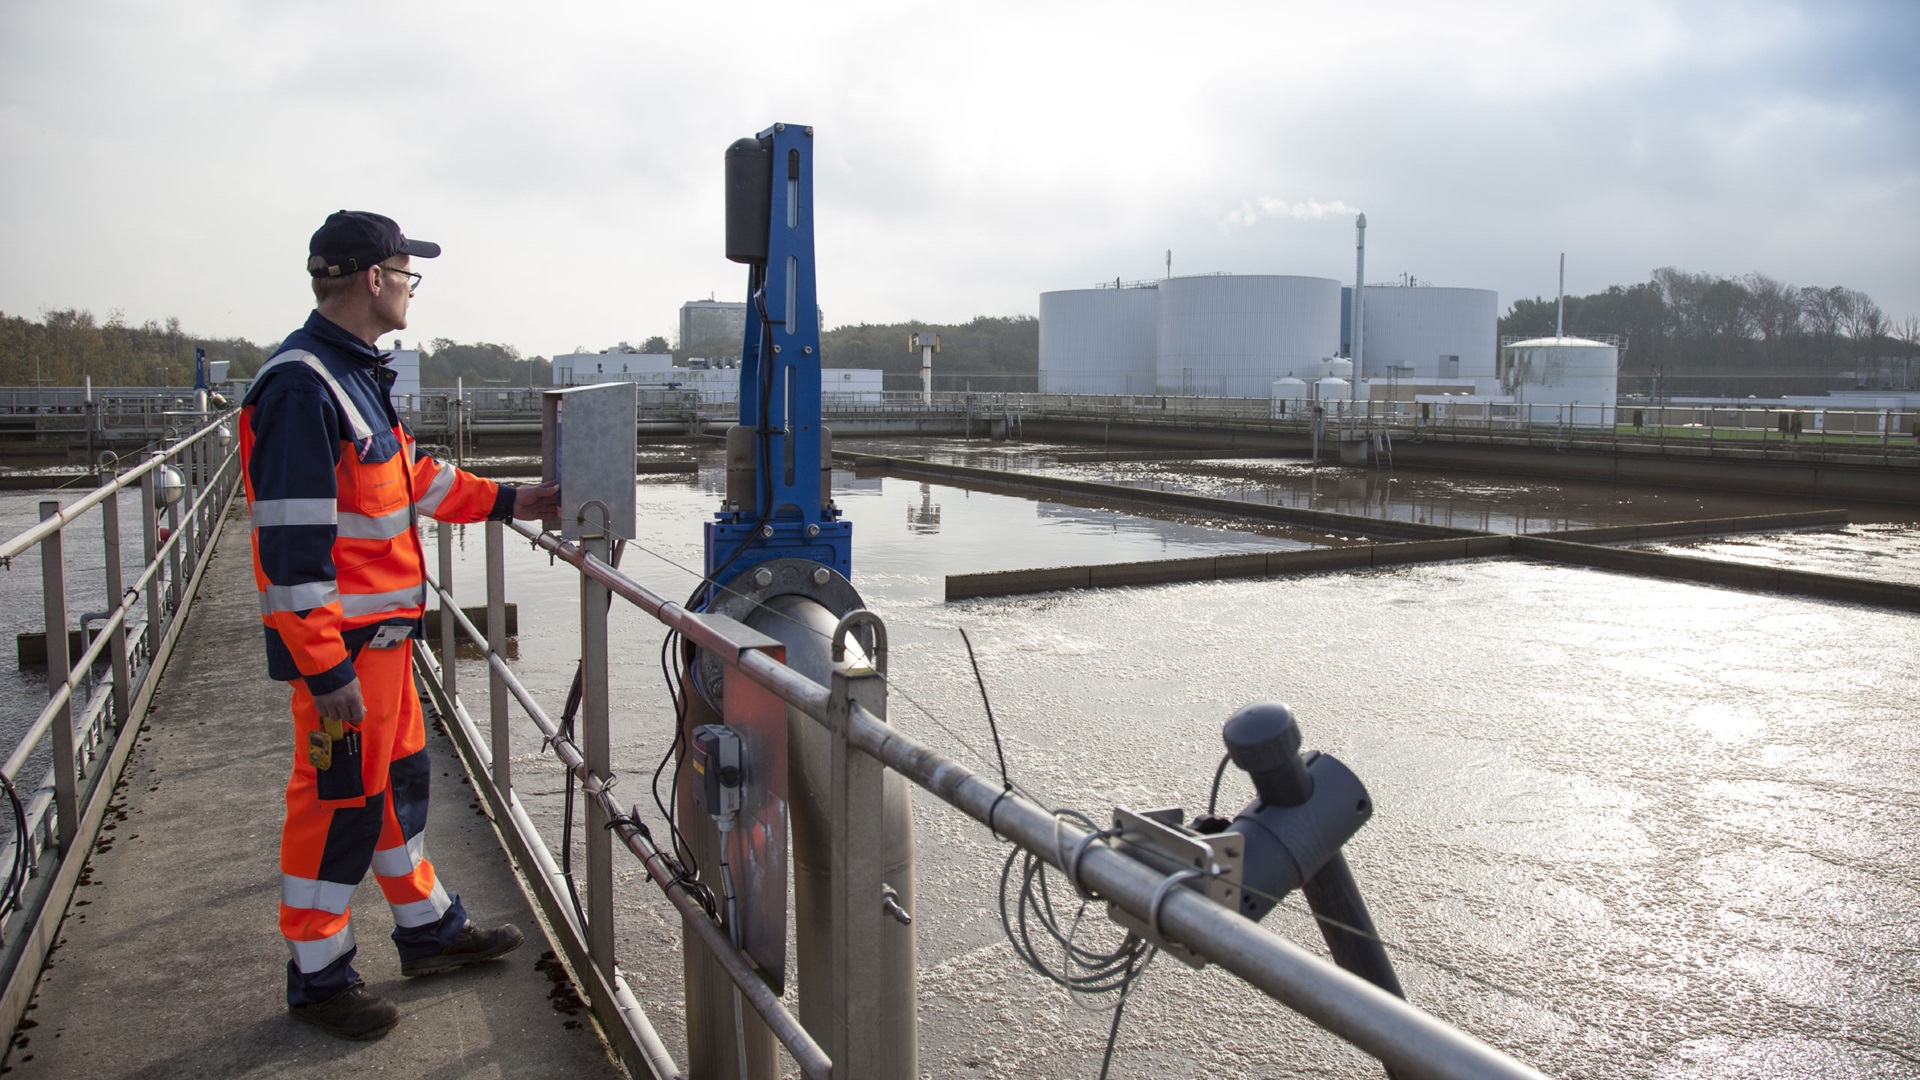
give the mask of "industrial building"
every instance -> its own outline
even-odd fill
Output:
[[[1327,360],[1350,354],[1347,343],[1352,290],[1329,278],[1276,275],[1203,275],[1042,293],[1040,297],[1040,389],[1052,393],[1270,397],[1275,379],[1319,380],[1332,374]],[[1406,398],[1418,391],[1496,393],[1497,295],[1491,290],[1369,284],[1364,295],[1362,377],[1372,398]]]
[[[633,382],[645,389],[695,390],[703,401],[724,403],[738,401],[740,372],[732,360],[718,363],[692,359],[687,366],[676,366],[671,355],[639,353],[623,342],[613,348],[597,352],[556,355],[553,360],[552,375],[554,386],[572,386],[608,382]],[[822,393],[834,404],[875,403],[883,400],[881,369],[821,368]]]
[[[713,358],[737,358],[744,333],[747,309],[746,302],[721,302],[711,299],[707,301],[692,300],[684,303],[680,308],[679,348],[683,356]]]
[[[1501,393],[1510,398],[1524,418],[1533,423],[1559,423],[1579,426],[1610,427],[1615,423],[1619,351],[1613,343],[1562,336],[1517,340],[1502,348],[1498,371]]]

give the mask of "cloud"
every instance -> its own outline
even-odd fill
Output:
[[[1317,221],[1341,217],[1352,217],[1360,213],[1358,209],[1342,201],[1328,201],[1312,200],[1293,202],[1264,196],[1256,199],[1243,201],[1238,208],[1228,210],[1219,217],[1223,231],[1248,228],[1265,219],[1282,218],[1301,221]]]
[[[1178,270],[1349,276],[1354,214],[1368,212],[1369,267],[1518,297],[1551,292],[1558,252],[1567,251],[1571,291],[1634,283],[1658,266],[1862,288],[1898,317],[1920,311],[1920,266],[1895,239],[1920,233],[1920,70],[1906,53],[1920,31],[1920,4],[1693,0],[1570,0],[1554,5],[1380,0],[1353,9],[1223,0],[1204,19],[1146,2],[951,5],[835,0],[784,29],[768,62],[730,63],[728,30],[696,6],[594,2],[535,10],[498,0],[337,1],[324,11],[257,0],[202,0],[193,12],[140,0],[0,5],[0,231],[24,257],[0,263],[0,311],[123,308],[134,321],[177,315],[195,332],[274,337],[297,322],[307,302],[299,261],[318,218],[341,205],[378,209],[444,245],[409,336],[512,342],[528,354],[671,332],[685,298],[741,294],[744,273],[721,255],[721,161],[725,145],[778,119],[816,125],[820,293],[831,323],[1034,312],[1040,291],[1163,274],[1168,248]],[[785,18],[785,8],[744,0],[742,19]],[[805,58],[806,79],[770,58]]]

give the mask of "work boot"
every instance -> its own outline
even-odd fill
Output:
[[[366,991],[364,981],[356,981],[343,992],[324,1002],[291,1006],[289,1012],[293,1019],[314,1026],[327,1033],[344,1039],[367,1040],[379,1038],[393,1028],[400,1018],[400,1011],[392,1002]]]
[[[520,930],[511,924],[484,930],[469,920],[445,948],[435,954],[411,960],[403,960],[401,970],[402,976],[415,977],[431,975],[499,957],[519,947],[524,939]]]

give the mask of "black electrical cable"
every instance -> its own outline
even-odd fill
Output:
[[[563,830],[561,850],[562,875],[580,926],[584,928],[587,922],[574,879],[571,860],[571,840],[574,818],[575,778],[573,770],[569,769],[565,773],[564,791]],[[559,728],[560,738],[573,742],[575,718],[583,697],[584,683],[584,662],[577,662],[576,671],[567,696]]]
[[[999,734],[984,681],[969,637],[964,627],[957,628],[967,652],[986,713],[1003,783],[1003,792],[1011,790],[1012,785],[1008,777],[1008,772]]]
[[[1216,815],[1217,799],[1225,768],[1229,762],[1231,756],[1224,753],[1217,766],[1213,779],[1207,807],[1207,816],[1212,817]]]
[[[1128,968],[1123,975],[1119,998],[1114,1008],[1099,1075],[1101,1080],[1107,1080],[1123,1013],[1128,997],[1137,977],[1136,966],[1143,969],[1145,964],[1151,960],[1154,953],[1150,949],[1144,961],[1137,954],[1128,960]]]
[[[0,772],[0,783],[11,805],[15,844],[4,891],[0,891],[0,920],[18,906],[32,867],[33,853],[29,846],[31,839],[27,823],[24,805],[11,778]]]

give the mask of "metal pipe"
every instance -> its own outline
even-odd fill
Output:
[[[1161,906],[1161,924],[1178,940],[1324,1028],[1379,1058],[1401,1076],[1464,1080],[1472,1077],[1541,1078],[1543,1074],[1204,898],[1193,890],[1177,889]],[[856,705],[844,720],[828,709],[829,691],[760,652],[741,653],[738,667],[752,679],[833,730],[844,730],[854,745],[989,827],[1060,866],[1056,839],[1070,848],[1086,831],[1056,822],[1045,810],[980,779],[960,764],[907,738]],[[681,631],[690,640],[729,657],[736,654],[710,620],[696,619],[568,543],[515,525],[518,531]],[[1153,895],[1166,878],[1128,857],[1095,844],[1080,862],[1083,879],[1103,895],[1141,918],[1149,917]]]
[[[170,503],[166,508],[169,538],[167,558],[170,571],[166,592],[169,612],[178,612],[184,600],[182,573],[183,551],[179,539],[181,535],[181,499]]]
[[[584,574],[581,579],[582,742],[588,770],[598,776],[612,775],[609,725],[608,620],[610,601],[606,586]],[[599,800],[587,800],[584,836],[588,883],[587,914],[587,945],[593,963],[610,976],[615,970],[610,822],[621,815],[617,809],[611,813]],[[603,533],[581,538],[582,546],[591,554],[604,560],[610,548],[610,538]]]
[[[1366,217],[1362,212],[1356,218],[1356,273],[1351,308],[1351,342],[1350,401],[1357,400],[1357,391],[1362,372],[1364,329],[1364,273]]]
[[[452,596],[453,556],[450,524],[439,521],[436,525],[436,537],[440,585],[442,591],[440,628],[441,650],[441,689],[450,702],[457,700],[457,670],[455,624],[448,614],[459,608]]]
[[[630,816],[614,799],[607,782],[587,768],[585,756],[575,743],[561,735],[558,727],[499,655],[488,655],[489,664],[501,672],[509,687],[561,762],[579,779],[588,798],[599,801],[609,817],[620,821],[612,830],[641,862],[649,876],[681,913],[685,922],[740,988],[743,996],[758,1013],[810,1080],[831,1080],[831,1060],[759,976],[733,948],[725,934],[687,894],[678,881],[664,869],[663,853],[631,823]],[[458,608],[448,603],[448,594],[436,584],[444,606],[470,635],[478,636],[478,631]],[[558,880],[558,869],[542,868]],[[465,712],[458,701],[451,702],[456,712]],[[525,825],[532,836],[532,824]]]
[[[0,768],[8,777],[16,779],[32,749],[52,726],[54,718],[62,707],[70,705],[73,693],[84,679],[85,673],[108,647],[109,635],[117,629],[123,628],[133,606],[132,595],[124,596],[120,605],[108,613],[100,635],[76,658],[69,657],[67,672],[63,681],[51,690],[48,705],[22,735],[13,753]],[[150,587],[156,568],[151,564],[130,593],[137,593],[144,583]],[[50,683],[55,668],[49,663]]]
[[[111,697],[115,716],[119,724],[125,724],[130,717],[131,679],[125,624],[125,613],[129,606],[129,598],[123,590],[123,568],[121,564],[122,539],[118,495],[102,501],[105,580],[108,600],[117,605],[117,619],[111,629],[102,631],[108,637],[112,672]]]
[[[144,575],[144,589],[146,605],[145,653],[151,665],[151,658],[157,655],[163,618],[158,575],[151,572],[157,564],[159,539],[158,530],[156,470],[165,457],[158,451],[150,454],[146,463],[139,468],[142,513],[143,553],[145,566],[148,572]]]
[[[1544,1080],[1544,1075],[1358,977],[1333,966],[1190,889],[1175,889],[1159,904],[1159,925],[1171,937],[1386,1064],[1401,1078],[1470,1079]],[[1018,796],[1009,795],[956,762],[909,739],[856,705],[846,719],[849,741],[919,785],[1057,867],[1087,833]],[[1082,884],[1141,919],[1151,917],[1153,898],[1167,876],[1102,844],[1091,844],[1077,862]]]
[[[219,427],[217,422],[175,444],[172,449],[151,452],[147,461],[116,478],[113,484],[99,487],[59,511],[56,519],[43,519],[36,525],[0,543],[0,561],[9,560],[31,549],[49,533],[70,524],[106,498],[142,480],[182,446],[207,435]]]
[[[69,663],[62,532],[56,528],[40,544],[47,654],[49,696],[59,699],[53,710],[53,745],[58,847],[63,852],[70,851],[78,829],[78,785],[70,691],[72,669]],[[56,499],[40,502],[41,519],[57,517],[60,508]]]
[[[485,526],[487,590],[487,648],[490,654],[504,654],[506,645],[505,612],[504,529],[500,521],[488,521]],[[489,665],[489,682],[490,737],[492,752],[491,771],[494,785],[503,792],[512,791],[509,699],[502,676]]]

